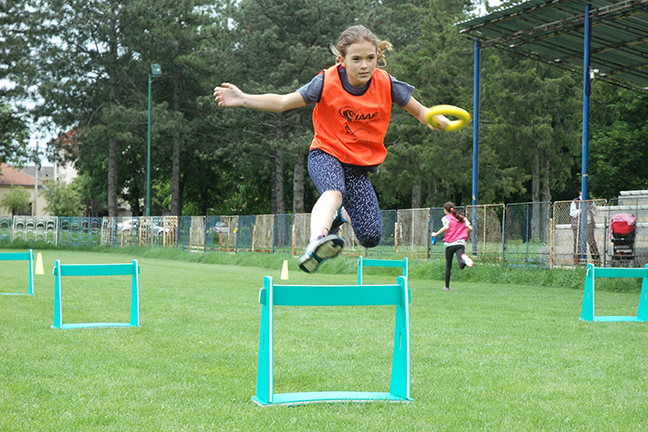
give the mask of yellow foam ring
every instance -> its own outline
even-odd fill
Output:
[[[471,115],[463,109],[452,105],[437,105],[429,108],[431,109],[426,118],[427,122],[434,127],[439,127],[434,117],[435,115],[453,116],[459,118],[456,120],[451,120],[448,126],[442,130],[449,131],[453,131],[458,130],[466,126],[471,120]]]

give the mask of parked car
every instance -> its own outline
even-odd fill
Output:
[[[221,233],[225,234],[229,233],[229,226],[222,222],[218,222],[214,224],[214,225],[210,230],[215,233]]]
[[[169,228],[165,228],[161,226],[153,226],[152,229],[152,234],[155,236],[161,236],[166,233],[167,234],[171,233]]]
[[[118,231],[128,231],[132,230],[133,226],[133,220],[131,219],[123,219],[122,221],[118,223],[117,228],[118,226]]]

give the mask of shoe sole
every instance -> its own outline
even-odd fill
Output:
[[[319,263],[315,258],[308,256],[304,261],[299,263],[299,266],[301,270],[307,273],[313,273],[318,269],[319,265]]]
[[[342,251],[345,242],[339,237],[335,237],[319,245],[310,255],[306,251],[300,260],[299,266],[302,271],[309,273],[314,273],[318,268],[320,263],[325,260],[336,257]]]
[[[474,262],[468,256],[464,254],[462,257],[467,266],[472,268],[474,266]]]
[[[341,252],[342,248],[339,244],[337,244],[333,241],[329,241],[319,246],[315,251],[313,255],[316,259],[323,260],[332,258],[336,256]]]

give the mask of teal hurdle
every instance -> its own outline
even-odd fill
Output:
[[[28,293],[0,293],[0,295],[34,295],[33,265],[33,252],[31,248],[28,252],[20,252],[4,253],[0,253],[0,261],[28,261],[29,280]]]
[[[357,285],[363,285],[363,271],[364,267],[387,267],[402,268],[403,270],[402,277],[408,277],[408,259],[398,260],[372,259],[363,258],[362,256],[359,256],[358,263],[358,268]]]
[[[648,321],[648,264],[643,268],[602,268],[596,267],[592,264],[588,264],[584,289],[582,308],[581,320],[592,322],[611,322],[620,321],[641,322]],[[642,278],[642,286],[637,316],[595,316],[595,278]]]
[[[55,279],[54,308],[54,323],[51,328],[60,329],[95,328],[98,327],[138,327],[140,324],[139,309],[139,278],[140,268],[137,260],[133,260],[132,264],[73,264],[65,265],[61,264],[59,260],[56,260],[53,272]],[[131,300],[130,323],[85,323],[63,324],[62,289],[62,276],[127,276],[131,275]]]
[[[395,285],[341,286],[326,286],[274,285],[272,276],[265,276],[259,294],[259,301],[262,305],[259,344],[259,352],[256,395],[251,398],[260,406],[282,405],[295,405],[313,403],[388,401],[393,402],[412,402],[410,396],[410,335],[409,306],[411,295],[406,277],[399,276]],[[390,392],[362,392],[350,391],[306,392],[274,394],[273,362],[273,306],[383,306],[396,305],[394,345],[390,388]]]

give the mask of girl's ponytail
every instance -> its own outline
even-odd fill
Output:
[[[460,222],[464,222],[464,216],[459,213],[455,208],[454,204],[452,202],[448,202],[444,204],[444,209],[450,213]]]

